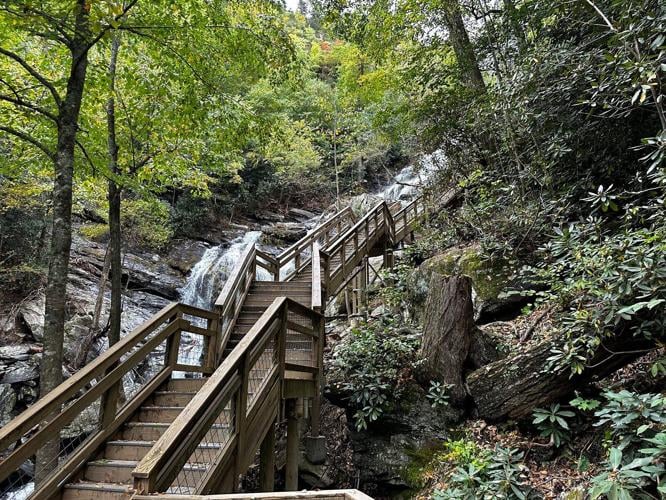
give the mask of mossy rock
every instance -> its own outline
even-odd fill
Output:
[[[500,259],[492,260],[484,259],[478,247],[473,246],[465,248],[454,247],[446,252],[426,260],[420,267],[429,275],[433,271],[443,275],[454,275],[461,274],[469,276],[473,282],[474,289],[479,299],[485,301],[496,299],[506,286],[512,271],[506,261]]]
[[[423,262],[420,267],[420,273],[428,283],[433,271],[446,276],[459,275],[466,275],[472,279],[474,295],[473,297],[477,319],[482,315],[502,315],[502,311],[515,308],[520,301],[525,301],[520,297],[499,297],[502,292],[518,286],[511,278],[514,270],[505,259],[486,259],[477,245],[466,247],[454,247]]]

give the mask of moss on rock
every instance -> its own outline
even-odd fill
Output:
[[[511,269],[507,262],[501,259],[489,260],[484,258],[478,246],[454,247],[443,253],[426,260],[421,266],[421,270],[429,277],[433,271],[443,275],[463,274],[469,276],[472,280],[474,289],[480,301],[496,300],[505,287],[511,274]]]

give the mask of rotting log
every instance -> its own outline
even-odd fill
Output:
[[[522,348],[520,352],[476,370],[467,376],[467,387],[474,405],[474,411],[478,417],[490,421],[513,419],[517,420],[529,417],[535,408],[546,406],[571,394],[576,390],[591,382],[605,377],[626,365],[654,347],[654,343],[645,339],[633,337],[629,334],[623,334],[604,341],[604,345],[599,349],[582,374],[572,377],[568,369],[557,371],[548,367],[553,348],[561,347],[563,341],[551,338]]]

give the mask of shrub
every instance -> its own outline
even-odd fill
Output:
[[[664,461],[666,454],[666,397],[660,394],[638,394],[625,390],[617,392],[609,391],[603,394],[608,402],[594,414],[599,418],[595,425],[608,428],[607,443],[610,448],[604,469],[592,479],[589,493],[592,500],[604,496],[608,498],[655,498],[650,492],[656,490],[662,496],[666,493]]]
[[[575,416],[573,412],[561,408],[559,404],[552,404],[549,409],[537,408],[533,413],[534,418],[533,422],[540,431],[541,435],[550,439],[550,443],[558,447],[569,440],[570,429],[567,420]]]
[[[451,448],[460,451],[450,453],[449,457],[460,457],[455,460],[460,464],[449,476],[446,490],[436,490],[433,495],[434,500],[447,500],[495,499],[499,498],[524,500],[530,495],[530,488],[527,483],[525,474],[526,468],[523,464],[524,454],[516,450],[497,446],[492,452],[487,450],[480,450],[475,443],[460,445],[461,441],[451,442]]]
[[[397,328],[393,320],[385,318],[365,325],[352,330],[351,335],[338,345],[334,352],[334,366],[346,375],[342,388],[350,394],[349,398],[357,410],[354,417],[358,430],[367,428],[368,423],[375,421],[403,397],[406,380],[411,379],[411,371],[417,362],[416,353],[419,343],[420,335],[403,328]]]
[[[86,238],[93,241],[101,242],[107,239],[109,234],[109,228],[107,224],[86,224],[79,229],[80,233]]]
[[[168,205],[156,199],[128,199],[123,202],[121,223],[125,240],[131,245],[150,250],[158,250],[164,247],[172,237],[172,231],[169,224],[170,214]]]

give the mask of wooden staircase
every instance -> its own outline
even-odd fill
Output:
[[[149,451],[201,388],[206,378],[170,379],[157,389],[104,446],[98,454],[84,465],[77,480],[65,484],[62,494],[62,500],[79,500],[91,498],[109,500],[129,499],[134,493],[132,472]],[[182,476],[200,474],[206,470],[195,463],[189,463],[183,469]],[[197,451],[206,453],[219,448],[219,444],[210,442]],[[172,488],[180,493],[178,485],[184,481],[184,477],[178,477]]]
[[[254,281],[251,285],[246,298],[241,308],[228,341],[224,350],[224,357],[226,358],[250,329],[274,301],[277,297],[287,297],[309,308],[312,306],[312,297],[311,270],[309,276],[306,280],[300,280],[288,282],[272,282]]]
[[[211,494],[237,491],[239,478],[255,461],[257,450],[261,447],[261,484],[271,491],[274,473],[272,461],[276,423],[288,419],[287,485],[296,488],[298,446],[293,446],[294,401],[310,400],[310,436],[318,437],[324,338],[323,305],[353,281],[355,287],[367,286],[367,258],[371,255],[389,255],[390,249],[408,237],[425,210],[424,199],[417,199],[405,207],[381,202],[358,221],[348,208],[338,213],[280,255],[267,255],[250,244],[229,276],[212,312],[181,304],[170,304],[0,430],[0,497],[4,488],[12,489],[18,468],[54,439],[61,444],[59,455],[48,464],[52,471],[33,493],[32,499],[127,499],[150,494]],[[86,431],[83,439],[71,440],[72,429],[90,408],[99,415],[99,424]],[[193,344],[181,342],[187,336],[199,338],[204,351],[194,357],[186,351]],[[256,281],[258,266],[270,271],[274,281]],[[117,403],[121,395],[127,398],[123,405]]]

